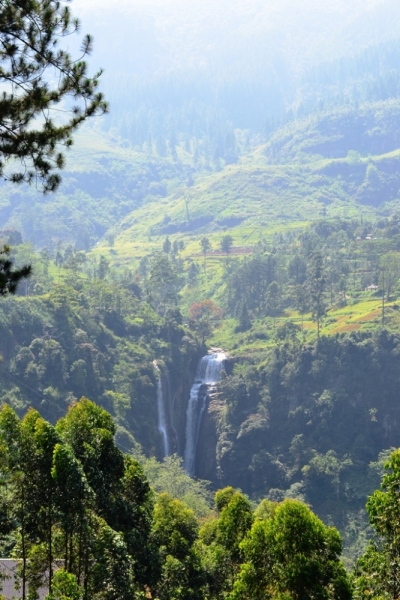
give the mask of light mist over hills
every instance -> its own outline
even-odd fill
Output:
[[[115,127],[122,136],[141,145],[148,134],[137,136],[131,132],[133,122],[151,120],[155,123],[152,127],[168,137],[166,130],[174,130],[174,136],[186,132],[188,122],[191,130],[202,129],[201,133],[190,132],[190,137],[203,138],[207,122],[224,119],[234,128],[249,129],[258,133],[263,131],[267,120],[279,118],[300,103],[298,89],[304,77],[320,64],[334,61],[356,55],[371,47],[398,39],[400,28],[400,4],[392,0],[319,2],[307,0],[293,1],[226,0],[193,2],[158,0],[147,2],[126,0],[115,6],[105,2],[96,3],[76,0],[71,9],[82,21],[82,32],[90,32],[95,38],[94,52],[90,60],[91,68],[103,67],[102,87],[111,105],[111,116],[105,119],[106,128]]]
[[[400,17],[400,5],[392,0],[384,2],[374,0],[345,2],[341,0],[333,2],[302,0],[297,2],[272,0],[264,1],[255,0],[230,2],[224,0],[212,1],[163,1],[137,2],[126,0],[117,6],[107,3],[76,1],[72,4],[74,13],[82,18],[83,30],[91,32],[95,37],[95,51],[92,64],[101,64],[108,72],[125,71],[132,75],[148,78],[178,70],[199,70],[215,76],[222,68],[234,77],[248,77],[267,69],[272,65],[284,64],[297,74],[321,61],[332,60],[344,55],[364,49],[368,46],[398,37]]]
[[[304,148],[322,156],[332,157],[330,149],[336,137],[351,140],[349,148],[340,142],[340,157],[350,149],[368,156],[382,137],[388,136],[381,148],[397,148],[397,108],[368,108],[358,117],[355,113],[348,123],[365,124],[364,114],[371,115],[371,123],[378,123],[378,134],[371,137],[369,131],[348,134],[347,116],[340,108],[349,106],[356,112],[361,104],[395,100],[400,95],[400,3],[393,0],[343,1],[232,1],[122,1],[116,6],[109,3],[75,0],[70,10],[82,20],[82,34],[88,32],[94,35],[94,51],[89,60],[90,71],[104,66],[101,85],[110,104],[110,115],[90,121],[76,137],[76,146],[68,156],[62,185],[56,197],[38,198],[33,189],[21,193],[5,183],[0,190],[0,213],[4,225],[19,228],[24,237],[42,247],[61,240],[89,249],[133,210],[170,194],[178,187],[235,164],[246,156],[255,169],[257,161],[251,153],[274,136],[268,161],[283,161],[281,148],[290,147],[290,161],[303,161]],[[76,49],[80,35],[69,38],[70,49]],[[336,110],[340,113],[326,120],[322,113]],[[300,119],[316,117],[308,134],[309,125]],[[385,200],[394,200],[392,192]],[[382,110],[385,118],[376,117]]]

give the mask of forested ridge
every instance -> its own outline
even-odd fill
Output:
[[[17,596],[32,600],[47,595],[48,600],[116,600],[132,598],[171,600],[391,599],[400,597],[398,518],[399,509],[400,259],[400,135],[398,6],[396,2],[311,3],[199,2],[170,4],[150,1],[135,5],[82,7],[100,50],[87,64],[73,61],[61,50],[42,59],[68,67],[72,82],[49,95],[38,69],[43,102],[58,103],[66,90],[86,99],[85,110],[72,108],[66,128],[48,114],[44,132],[30,131],[28,110],[23,121],[6,121],[21,139],[22,173],[4,170],[0,194],[0,555],[17,564]],[[61,18],[53,34],[67,35],[80,27],[59,4],[42,16],[47,1],[30,4],[41,18]],[[109,111],[100,86],[111,110],[74,134],[75,147],[64,154],[55,152],[59,140],[70,146],[70,134],[88,116]],[[27,103],[36,110],[35,85],[30,81]],[[104,64],[107,72],[89,77],[90,65]],[[83,40],[84,59],[93,49],[90,35]],[[15,64],[25,78],[26,58]],[[5,156],[13,147],[0,145]],[[12,109],[15,97],[5,95]],[[31,162],[25,170],[24,151]]]
[[[213,257],[211,241],[204,235],[198,243],[198,258],[185,260],[185,245],[165,237],[159,250],[141,261],[137,269],[118,270],[104,256],[90,261],[83,252],[70,247],[33,256],[33,277],[21,284],[18,295],[1,300],[2,399],[22,416],[31,405],[53,424],[68,410],[68,405],[86,395],[111,413],[116,423],[116,442],[124,452],[131,452],[146,465],[146,456],[163,457],[157,412],[158,366],[170,390],[176,439],[173,451],[183,455],[186,407],[197,364],[209,344],[220,344],[231,353],[201,430],[196,475],[212,482],[213,489],[230,484],[242,490],[254,501],[293,498],[308,502],[321,518],[338,526],[344,538],[344,552],[350,564],[362,551],[370,534],[364,509],[365,499],[378,484],[383,462],[390,448],[398,446],[398,304],[400,263],[398,257],[399,222],[396,217],[371,223],[354,220],[320,221],[305,230],[276,234],[272,246],[261,244],[249,257],[239,258],[232,254],[232,237],[221,238],[222,253]],[[2,234],[13,241],[16,264],[24,264],[29,249],[12,229]],[[200,300],[199,294],[214,286],[214,300]]]
[[[366,598],[375,592],[389,598],[397,586],[397,563],[389,560],[395,542],[396,518],[389,508],[398,503],[399,451],[394,452],[387,463],[381,490],[374,493],[367,502],[370,521],[381,541],[380,546],[372,542],[357,564],[353,578],[349,577],[340,559],[341,539],[335,528],[326,526],[299,500],[287,499],[280,502],[263,499],[255,508],[247,497],[232,487],[227,487],[216,492],[213,506],[206,518],[199,519],[183,502],[166,493],[154,493],[139,462],[118,449],[114,441],[116,429],[111,416],[103,409],[83,397],[53,426],[31,408],[21,420],[9,406],[4,405],[0,413],[1,489],[1,513],[0,528],[3,551],[18,559],[16,582],[21,597],[34,598],[44,586],[49,592],[47,598],[76,600],[90,598],[108,599],[142,597],[177,598],[218,598],[311,597],[350,599],[354,591],[355,597]]]

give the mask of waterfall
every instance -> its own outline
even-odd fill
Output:
[[[164,397],[161,373],[156,361],[153,362],[155,368],[157,372],[158,383],[157,384],[157,400],[158,422],[158,429],[161,435],[162,441],[162,458],[169,456],[170,452],[169,443],[167,414],[166,414]]]
[[[222,351],[204,356],[200,361],[198,365],[194,383],[191,389],[187,410],[186,427],[186,439],[184,455],[184,467],[188,474],[192,476],[195,474],[196,454],[199,433],[203,415],[207,406],[207,398],[212,388],[220,379],[221,372],[226,356]]]

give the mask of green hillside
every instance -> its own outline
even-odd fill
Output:
[[[199,175],[192,187],[180,186],[174,193],[159,201],[149,203],[127,216],[116,229],[117,236],[115,248],[125,258],[124,249],[130,240],[145,240],[155,243],[163,235],[180,235],[188,240],[204,231],[217,237],[222,232],[229,231],[241,241],[255,228],[261,235],[266,235],[287,223],[305,222],[323,217],[350,217],[362,212],[367,216],[377,214],[361,204],[382,208],[385,203],[397,200],[399,191],[398,170],[400,135],[398,120],[400,105],[396,100],[363,105],[359,108],[342,108],[294,122],[275,133],[268,143],[216,173]],[[347,135],[350,129],[354,135]]]
[[[83,131],[72,154],[62,188],[56,197],[36,198],[28,210],[31,196],[9,196],[5,185],[1,188],[4,214],[8,216],[0,238],[12,244],[15,264],[33,263],[33,276],[16,298],[3,301],[0,314],[1,397],[21,414],[31,403],[53,422],[65,411],[69,403],[84,395],[109,410],[119,426],[117,441],[124,448],[151,458],[164,455],[157,411],[159,384],[169,401],[173,451],[183,455],[187,404],[198,360],[211,347],[224,348],[229,357],[223,378],[202,425],[196,475],[217,486],[234,484],[256,501],[266,496],[279,501],[286,497],[307,500],[325,520],[339,525],[345,539],[345,553],[350,561],[360,553],[369,534],[363,511],[366,495],[376,487],[385,451],[399,445],[397,399],[400,314],[400,258],[399,179],[400,151],[397,141],[397,103],[391,100],[352,109],[336,108],[285,125],[265,143],[245,151],[231,165],[222,160],[195,165],[183,140],[176,145],[177,155],[160,156],[153,145],[147,154],[108,134],[91,129]],[[29,238],[43,248],[36,255]],[[350,142],[346,131],[360,128]]]
[[[400,152],[397,148],[397,119],[399,104],[393,101],[364,105],[357,110],[335,109],[331,112],[294,122],[275,134],[268,143],[217,172],[197,175],[193,185],[180,185],[171,195],[147,203],[123,219],[113,230],[112,243],[102,241],[93,253],[98,259],[102,255],[117,269],[137,269],[140,261],[161,249],[165,239],[183,245],[179,253],[182,272],[187,276],[192,264],[196,264],[201,274],[195,286],[181,287],[182,306],[187,310],[194,299],[212,298],[226,310],[226,260],[219,250],[222,238],[229,234],[233,239],[231,262],[236,265],[241,253],[248,257],[259,248],[281,253],[288,264],[291,254],[298,252],[294,241],[315,222],[353,221],[353,232],[347,242],[361,235],[359,247],[342,247],[341,256],[353,263],[357,274],[350,306],[338,307],[333,302],[329,312],[329,324],[323,326],[324,333],[337,333],[379,322],[379,301],[362,291],[373,281],[375,267],[368,265],[371,281],[367,281],[366,268],[361,263],[362,257],[373,253],[378,255],[397,248],[383,225],[377,233],[376,222],[395,213],[399,202],[400,176]],[[227,321],[213,339],[217,345],[238,344]],[[212,247],[206,259],[207,269],[205,274],[200,241],[206,235]],[[289,303],[286,311],[278,316],[278,320],[289,318],[300,323],[300,316]],[[305,315],[306,328],[312,336],[316,326],[309,320],[311,315]],[[339,140],[344,145],[338,158],[330,157]],[[348,139],[347,128],[354,128],[358,122],[358,135]],[[372,152],[378,147],[389,151],[377,154]],[[377,239],[364,240],[372,231]],[[320,142],[319,154],[315,153],[316,139]]]
[[[0,25],[1,65],[9,61],[12,84],[0,68],[0,84],[14,94],[0,116],[1,189],[0,193],[0,598],[16,596],[57,600],[386,600],[400,598],[400,53],[399,0],[298,0],[139,0],[116,3],[75,0],[72,13],[81,16],[88,62],[69,62],[65,48],[76,58],[81,27],[57,2],[19,7],[11,0],[3,8],[3,20],[12,16],[9,34]],[[40,71],[49,62],[56,73],[64,63],[59,86],[89,103],[99,77],[101,117],[84,120],[65,153],[65,168],[52,139],[70,109],[77,127],[85,113],[49,90],[58,83]],[[46,156],[54,160],[62,180],[54,193],[40,194],[32,169],[46,177]],[[49,101],[57,103],[54,119],[47,115],[40,140],[50,136],[43,156],[32,117]],[[60,46],[44,55],[46,27],[63,10],[54,30]],[[32,11],[43,12],[43,28],[32,46]],[[12,174],[17,158],[26,169],[22,184]],[[4,558],[14,561],[16,577],[6,578]],[[23,84],[32,89],[32,102],[24,99]],[[26,39],[12,41],[22,23]],[[37,62],[40,69],[30,72],[29,61]]]
[[[3,228],[13,227],[21,231],[25,240],[33,242],[39,248],[54,248],[57,243],[70,244],[87,251],[115,224],[132,211],[147,201],[165,196],[179,183],[186,180],[192,170],[187,161],[164,158],[133,149],[119,137],[102,132],[100,128],[86,126],[77,134],[74,147],[66,154],[66,170],[63,174],[63,182],[58,192],[52,195],[41,196],[34,187],[16,187],[5,181],[0,186],[0,218]]]

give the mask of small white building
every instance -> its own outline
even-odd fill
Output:
[[[7,600],[16,600],[22,597],[22,588],[16,571],[20,561],[13,559],[0,559],[0,573],[1,577],[0,582],[0,597],[3,597]],[[46,587],[38,588],[38,600],[44,600],[48,594],[48,590]],[[28,590],[26,590],[26,596],[28,596]]]

